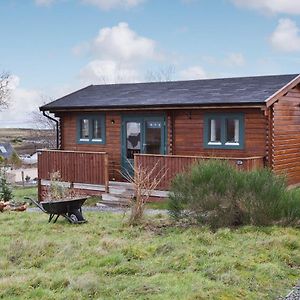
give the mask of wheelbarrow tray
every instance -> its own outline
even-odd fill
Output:
[[[87,197],[82,197],[80,198],[70,199],[66,200],[54,201],[44,201],[40,202],[40,204],[46,212],[50,214],[61,215],[67,214],[68,212],[76,210],[80,210],[82,206],[87,199]]]
[[[49,224],[54,217],[54,224],[61,215],[66,219],[73,224],[78,224],[88,222],[84,218],[82,214],[82,210],[81,208],[84,203],[88,197],[83,197],[64,200],[54,201],[45,201],[39,202],[29,197],[23,197],[29,200],[45,213],[49,215]]]

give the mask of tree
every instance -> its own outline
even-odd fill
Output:
[[[169,66],[161,68],[157,70],[148,70],[146,73],[145,78],[147,82],[165,82],[172,81],[175,74],[175,66],[173,65],[169,65]]]
[[[0,110],[8,107],[10,95],[10,91],[9,84],[11,78],[10,73],[2,71],[4,72],[0,73]]]
[[[42,144],[43,146],[49,148],[55,148],[56,146],[56,122],[46,117],[38,110],[38,109],[30,113],[30,120],[34,125],[34,129],[38,129],[34,131],[34,133],[35,139],[38,145],[36,146],[41,147]],[[42,99],[42,103],[45,104],[50,102],[54,100],[52,98],[43,96]],[[54,115],[51,115],[52,118],[54,118]]]

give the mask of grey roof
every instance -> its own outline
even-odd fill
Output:
[[[65,96],[41,107],[40,110],[55,110],[64,109],[89,108],[110,108],[151,107],[212,105],[239,104],[257,104],[262,103],[280,89],[297,77],[298,74],[282,75],[262,76],[231,78],[211,79],[184,81],[121,84],[99,85],[92,85]]]
[[[0,141],[0,156],[6,159],[9,159],[13,153],[13,148],[11,144],[7,142],[1,143]]]

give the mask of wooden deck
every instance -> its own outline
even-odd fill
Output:
[[[38,155],[38,176],[39,196],[40,200],[42,196],[42,189],[49,186],[52,172],[59,172],[62,183],[88,194],[100,195],[104,193],[107,195],[111,188],[111,194],[114,194],[114,190],[119,188],[117,183],[109,182],[109,158],[107,153],[103,152],[87,152],[75,151],[53,150],[41,150]],[[249,157],[239,158],[191,156],[163,155],[153,155],[139,154],[135,156],[134,166],[140,166],[144,169],[150,169],[156,166],[154,171],[151,176],[155,177],[165,173],[164,177],[156,189],[153,193],[153,197],[165,197],[170,187],[172,179],[179,173],[186,170],[191,167],[193,163],[198,162],[202,160],[215,159],[227,160],[237,168],[244,171],[248,171],[264,167],[264,162],[263,157]]]
[[[248,157],[242,158],[220,157],[189,156],[165,155],[155,155],[139,154],[135,156],[135,165],[143,168],[150,169],[156,166],[152,174],[152,178],[165,174],[164,178],[161,181],[157,189],[162,190],[168,190],[170,186],[172,180],[177,174],[186,170],[192,166],[192,164],[206,160],[212,159],[225,160],[227,161],[238,169],[244,171],[249,171],[260,168],[264,168],[264,162],[263,157]]]

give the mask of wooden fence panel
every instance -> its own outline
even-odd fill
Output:
[[[235,166],[238,170],[248,171],[264,167],[264,162],[263,157],[257,157],[235,158],[222,158],[190,156],[166,155],[137,154],[134,156],[135,162],[135,166],[140,166],[149,170],[151,170],[155,165],[155,169],[152,174],[152,178],[158,177],[165,174],[157,188],[157,190],[169,190],[172,179],[178,174],[190,168],[195,162],[203,160],[214,159],[227,160],[231,164]]]
[[[38,155],[38,180],[50,180],[51,174],[55,172],[60,172],[61,180],[65,182],[89,184],[108,185],[108,164],[107,166],[108,157],[107,153],[101,152],[84,152],[72,151],[50,150],[41,150]]]

